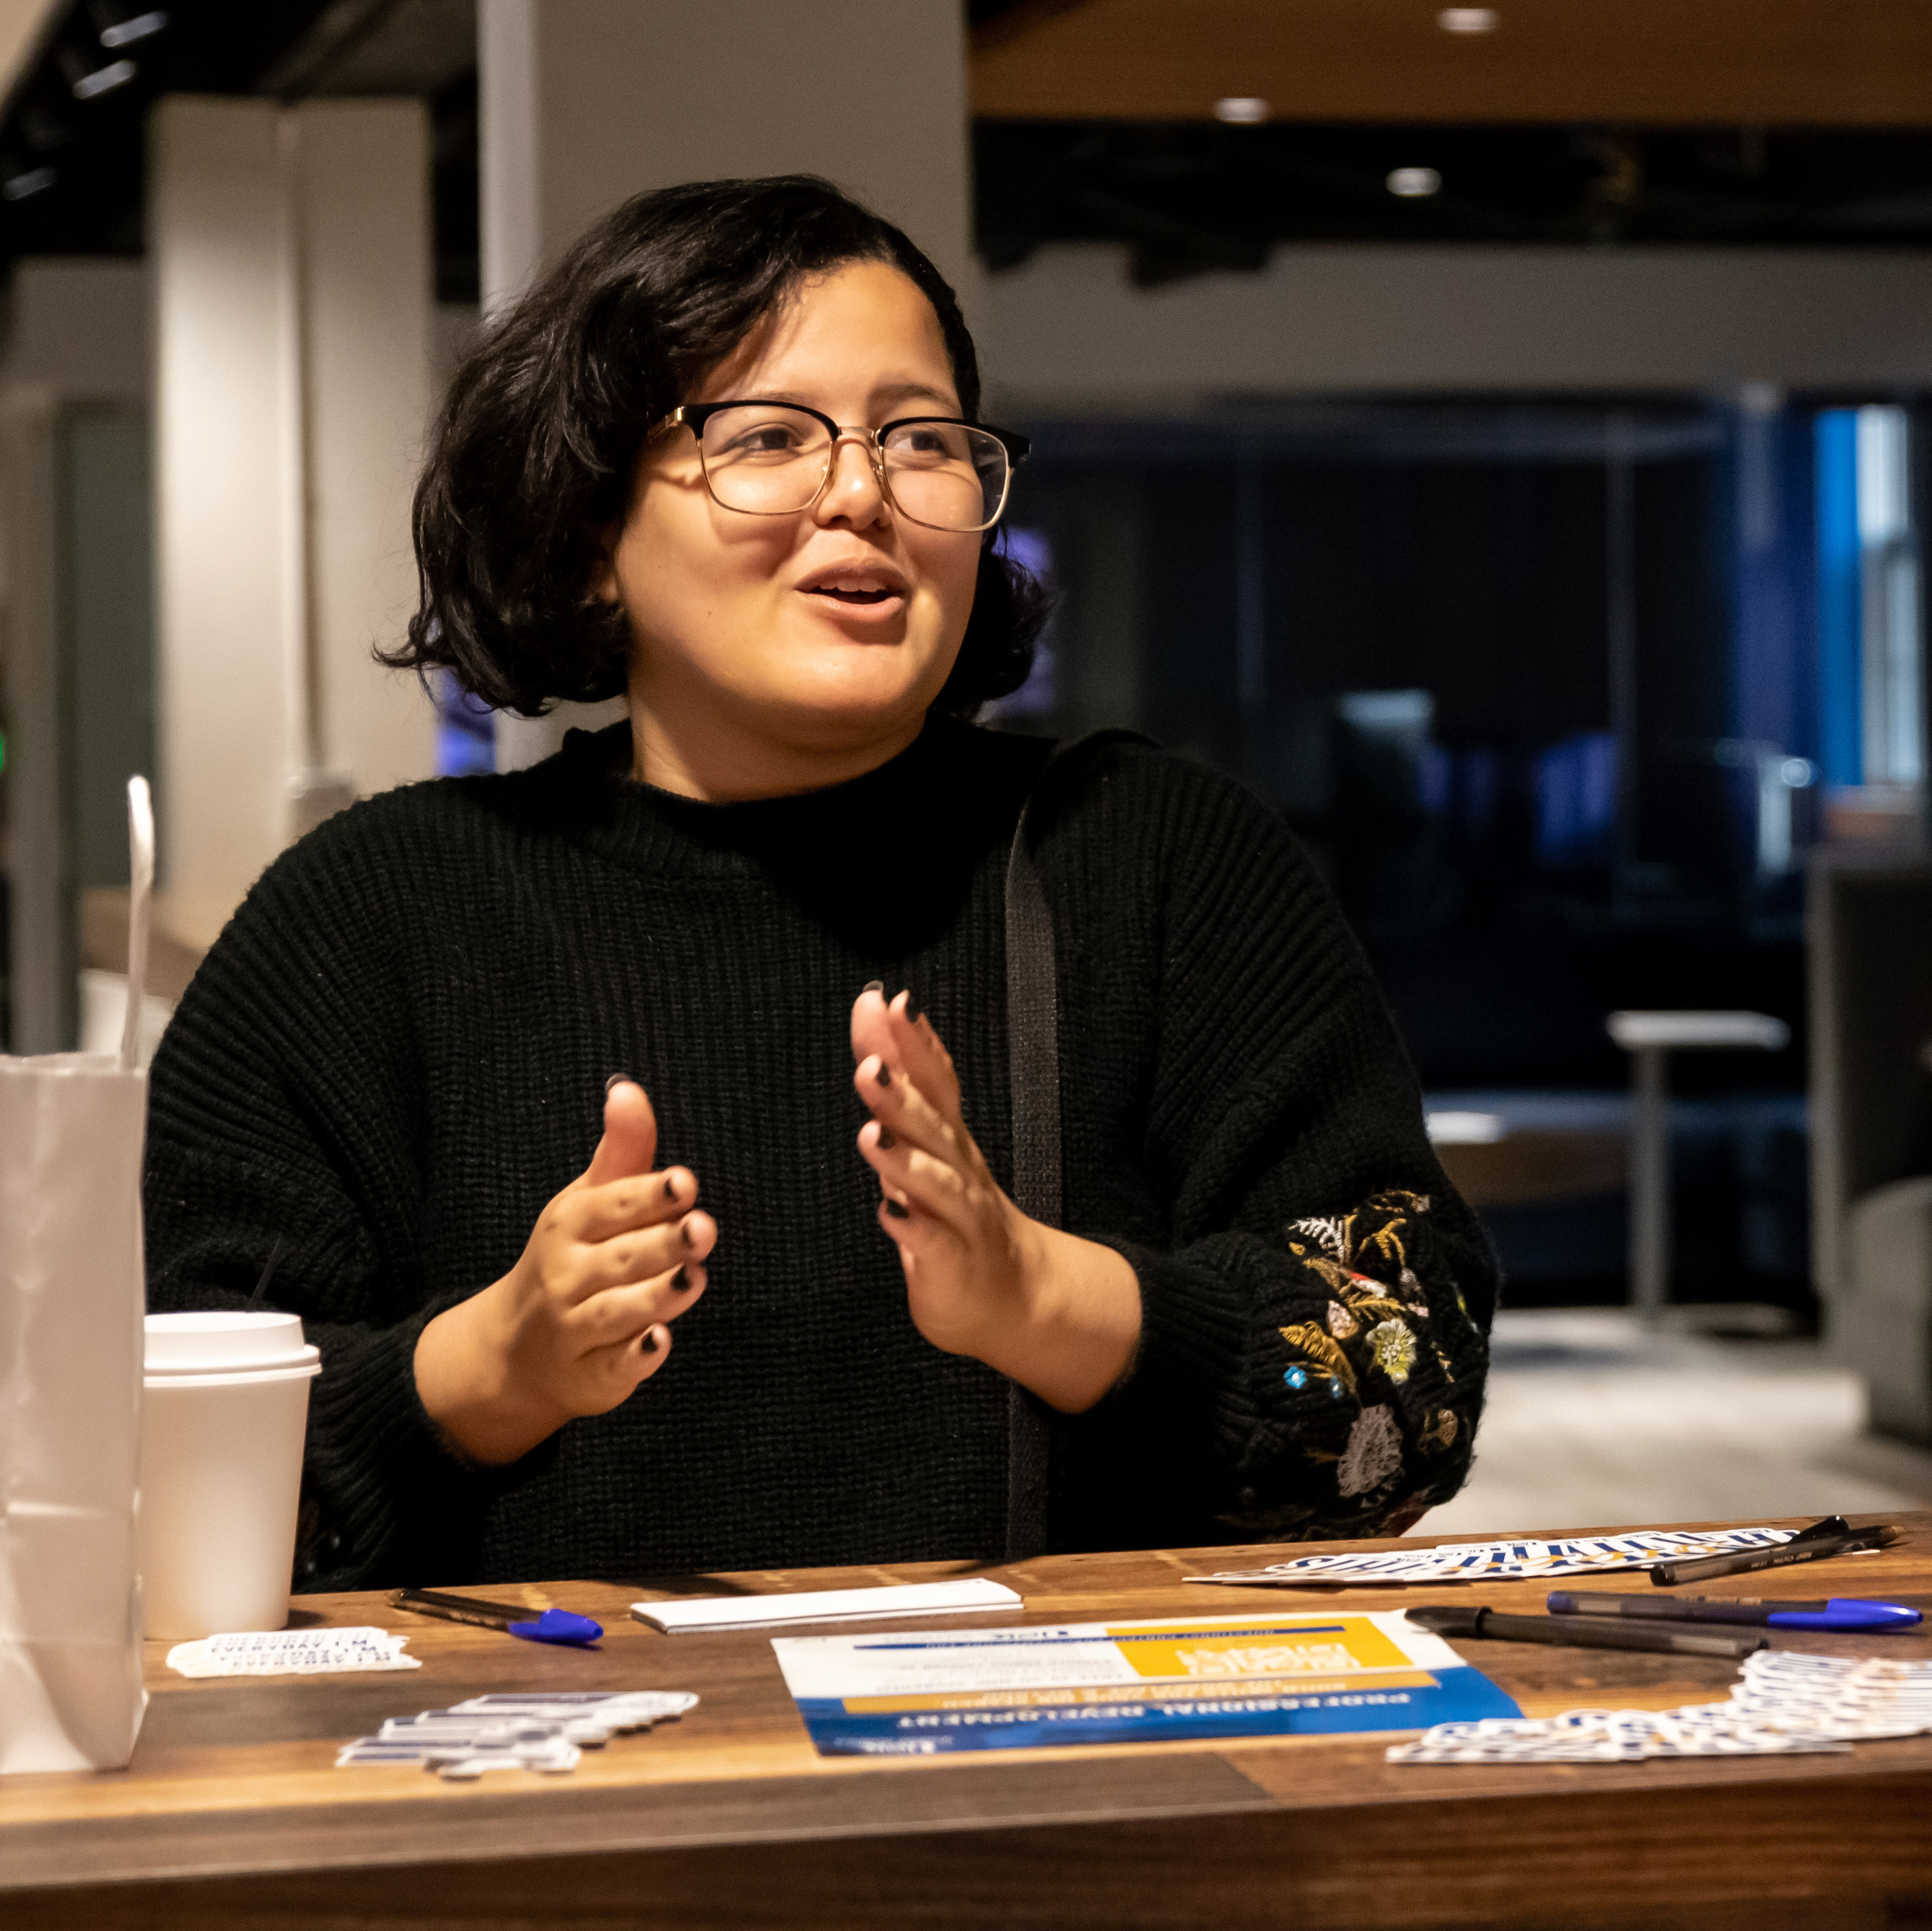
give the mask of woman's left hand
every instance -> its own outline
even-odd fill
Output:
[[[914,1324],[938,1348],[982,1360],[1066,1413],[1091,1408],[1128,1370],[1138,1339],[1141,1313],[1138,1282],[1130,1264],[1114,1249],[1052,1228],[1024,1215],[998,1185],[964,1122],[958,1084],[949,1053],[904,992],[888,1003],[876,985],[855,1001],[850,1025],[856,1090],[873,1116],[859,1134],[859,1146],[882,1185],[880,1224],[898,1247]]]

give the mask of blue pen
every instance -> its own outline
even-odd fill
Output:
[[[1838,1598],[1820,1600],[1730,1600],[1694,1597],[1636,1596],[1603,1592],[1554,1591],[1547,1596],[1546,1608],[1552,1614],[1727,1624],[1812,1630],[1871,1633],[1904,1630],[1921,1624],[1921,1612],[1909,1606],[1868,1599]]]
[[[568,1611],[552,1608],[544,1609],[536,1618],[510,1623],[506,1626],[509,1634],[528,1640],[580,1647],[596,1642],[604,1634],[602,1627],[593,1620]]]
[[[392,1591],[388,1600],[392,1606],[442,1619],[500,1630],[525,1640],[584,1648],[598,1640],[604,1633],[601,1625],[590,1618],[551,1607],[533,1616],[529,1609],[428,1590],[405,1588]]]

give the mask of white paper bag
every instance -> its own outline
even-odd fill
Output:
[[[145,1709],[136,1531],[145,1294],[140,1195],[148,1081],[135,1065],[139,1005],[133,998],[122,1054],[0,1057],[0,1773],[120,1768],[128,1764]],[[134,862],[129,979],[141,985],[153,861],[152,826],[145,781],[129,784]]]

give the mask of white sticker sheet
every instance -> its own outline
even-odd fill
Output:
[[[174,1645],[166,1655],[169,1667],[190,1678],[247,1675],[310,1675],[354,1672],[416,1669],[420,1661],[403,1653],[410,1636],[391,1634],[378,1627],[358,1626],[219,1633]]]
[[[1932,1731],[1932,1663],[1875,1659],[1864,1660],[1766,1650],[1748,1656],[1728,1701],[1664,1711],[1578,1709],[1551,1718],[1448,1721],[1386,1753],[1390,1763],[1631,1762],[1664,1757],[1845,1751],[1856,1742],[1912,1736]]]
[[[659,1723],[676,1720],[697,1706],[699,1698],[692,1692],[597,1692],[499,1693],[479,1696],[446,1708],[384,1720],[378,1734],[352,1740],[341,1748],[336,1759],[337,1768],[424,1768],[451,1781],[471,1781],[490,1771],[522,1770],[546,1774],[567,1774],[578,1766],[584,1750],[602,1748],[614,1736],[651,1729]]]

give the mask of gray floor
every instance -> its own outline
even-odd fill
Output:
[[[1541,1529],[1932,1508],[1932,1453],[1868,1435],[1864,1392],[1859,1378],[1827,1361],[1815,1342],[1728,1342],[1681,1334],[1648,1334],[1616,1309],[1505,1312],[1496,1321],[1488,1405],[1478,1434],[1474,1473],[1463,1492],[1417,1525],[1419,1534],[1523,1533]]]

